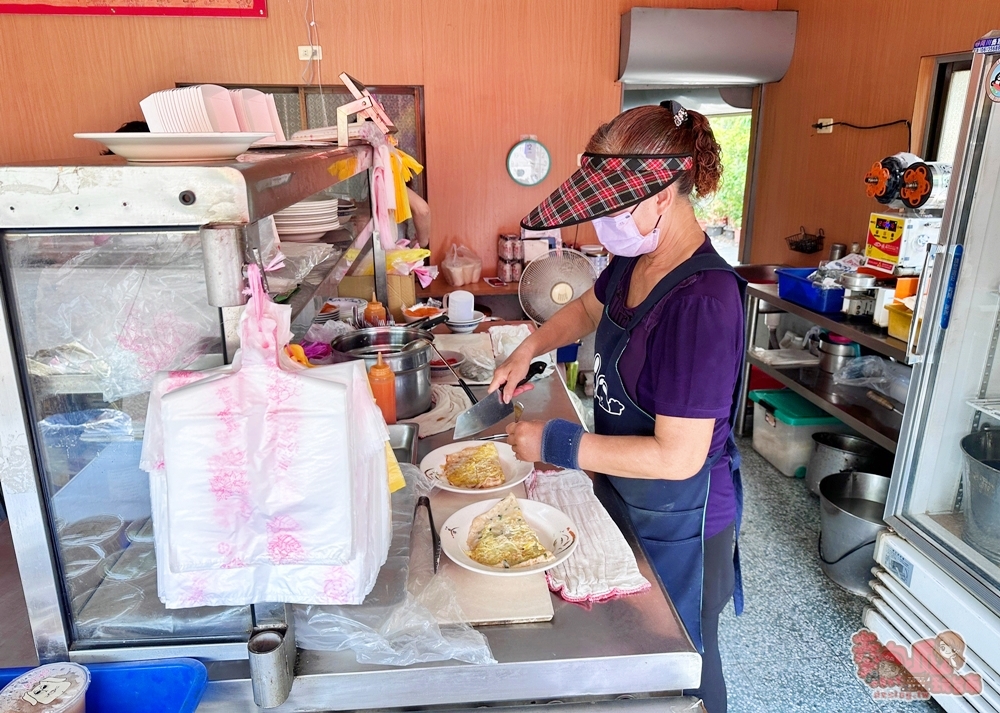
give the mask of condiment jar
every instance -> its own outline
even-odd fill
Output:
[[[371,366],[368,376],[375,401],[380,409],[387,424],[394,424],[396,420],[396,400],[395,375],[391,368],[383,360],[382,354],[378,353],[376,364]]]
[[[382,326],[387,320],[387,315],[385,307],[377,300],[375,293],[373,293],[371,301],[366,305],[364,312],[364,320],[370,326]]]

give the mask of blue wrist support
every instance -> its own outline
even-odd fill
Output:
[[[585,430],[582,425],[561,419],[555,419],[547,422],[543,431],[541,450],[541,461],[565,468],[579,469],[578,458],[579,448]]]

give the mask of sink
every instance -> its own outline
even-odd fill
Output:
[[[416,465],[417,450],[418,428],[416,424],[390,424],[388,428],[390,445],[399,463],[408,463]]]

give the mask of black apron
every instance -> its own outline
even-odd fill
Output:
[[[730,432],[724,449],[708,457],[696,476],[680,481],[642,479],[607,476],[622,499],[650,560],[667,590],[676,609],[698,651],[703,652],[701,625],[703,584],[704,520],[712,468],[724,454],[728,454],[737,503],[735,530],[737,539],[734,554],[735,579],[734,602],[737,615],[743,610],[743,591],[739,559],[738,538],[743,506],[743,495],[740,471],[740,456],[733,437],[740,387],[738,378],[729,417]],[[694,255],[665,276],[638,307],[627,325],[619,326],[610,316],[608,307],[622,279],[635,259],[615,258],[607,269],[612,270],[606,293],[606,305],[596,333],[595,354],[595,432],[602,435],[654,436],[655,416],[644,411],[629,397],[618,371],[618,363],[635,329],[646,315],[680,283],[702,271],[723,270],[735,273],[723,259],[714,253]],[[742,300],[747,283],[736,275]]]

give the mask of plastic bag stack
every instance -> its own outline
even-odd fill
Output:
[[[363,361],[307,369],[289,359],[283,351],[290,338],[290,307],[274,304],[262,288],[259,270],[250,265],[251,296],[241,321],[241,348],[230,365],[202,372],[171,372],[158,375],[150,395],[141,465],[149,473],[160,600],[169,608],[242,605],[274,601],[307,604],[359,604],[373,587],[391,540],[391,515],[386,455],[387,427],[370,393]]]

